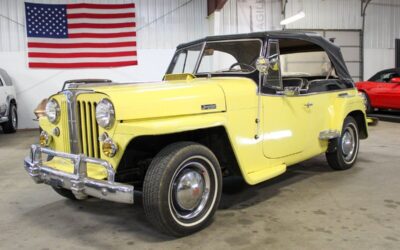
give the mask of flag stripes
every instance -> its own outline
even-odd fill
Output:
[[[87,3],[73,4],[47,4],[25,3],[28,41],[28,51],[29,67],[34,68],[71,68],[104,67],[116,67],[137,65],[136,39],[135,4],[91,4]]]

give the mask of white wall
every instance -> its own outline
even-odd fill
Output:
[[[281,0],[229,0],[220,12],[220,34],[246,33],[251,32],[270,30],[280,30],[281,28],[279,23],[281,19]],[[249,19],[250,15],[252,16],[252,20]]]
[[[88,78],[106,78],[118,82],[149,81],[160,80],[165,72],[174,52],[174,48],[180,43],[200,38],[208,34],[208,26],[206,1],[200,0],[134,0],[48,0],[27,0],[31,2],[46,3],[62,3],[85,2],[108,3],[125,3],[136,2],[138,57],[138,66],[116,68],[94,69],[75,69],[67,70],[45,69],[28,69],[26,59],[26,43],[24,23],[24,0],[0,0],[0,67],[6,70],[13,80],[17,90],[19,121],[19,128],[31,128],[39,126],[33,120],[33,110],[42,99],[60,90],[64,81],[71,79]]]
[[[42,99],[61,90],[64,81],[72,79],[89,78],[103,78],[110,79],[117,82],[154,81],[160,81],[174,53],[174,49],[140,49],[138,52],[138,66],[132,67],[111,68],[99,69],[82,69],[60,70],[38,69],[29,69],[26,65],[26,59],[25,52],[5,52],[1,53],[0,68],[6,69],[16,86],[18,106],[19,124],[19,128],[28,128],[37,127],[37,122],[32,121],[34,117],[33,110]]]
[[[365,79],[367,79],[382,69],[393,68],[395,65],[395,39],[400,37],[400,30],[399,26],[400,22],[400,0],[373,0],[367,8],[366,17],[366,22],[364,50],[365,62],[364,67]]]
[[[285,28],[292,29],[360,29],[362,24],[361,13],[360,0],[289,0],[286,9],[286,18],[294,15],[301,11],[305,11],[306,17],[289,25]]]

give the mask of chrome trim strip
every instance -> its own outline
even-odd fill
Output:
[[[54,151],[50,149],[42,147],[38,145],[32,145],[30,155],[24,159],[24,167],[28,173],[36,183],[43,183],[48,184],[57,188],[64,188],[72,191],[77,199],[85,199],[88,195],[102,199],[117,202],[132,204],[134,203],[134,186],[115,182],[115,171],[110,163],[104,160],[88,157],[82,154],[72,154]],[[58,170],[48,166],[43,165],[42,158],[42,154],[71,160],[74,165],[74,169],[73,173],[69,173]],[[101,166],[107,171],[107,180],[99,180],[87,177],[87,163],[89,163]]]
[[[80,139],[80,117],[78,117],[77,102],[77,98],[79,94],[86,93],[95,92],[91,90],[65,90],[65,91],[60,92],[66,96],[67,102],[68,123],[70,146],[70,152],[74,154],[80,154],[82,151],[82,147]]]
[[[311,96],[321,94],[328,94],[337,92],[352,91],[357,89],[355,88],[347,88],[345,89],[334,90],[328,91],[315,92],[309,93],[301,93],[298,95],[292,97],[296,97]],[[281,97],[285,95],[281,94],[271,94],[261,93],[261,96],[270,96]],[[355,97],[353,96],[346,96],[349,97]],[[338,97],[340,97],[339,95]]]

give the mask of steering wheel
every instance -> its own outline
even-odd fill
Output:
[[[235,66],[239,66],[245,70],[246,68],[247,72],[250,72],[255,70],[257,69],[252,66],[244,63],[237,62],[233,64],[229,67],[229,71],[231,71]]]

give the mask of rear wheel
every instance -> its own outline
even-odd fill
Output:
[[[145,177],[143,188],[143,203],[146,216],[149,221],[158,229],[167,234],[175,236],[182,236],[190,234],[200,230],[209,224],[218,206],[221,194],[222,184],[222,177],[220,167],[217,159],[213,153],[206,147],[197,143],[185,142],[180,142],[169,145],[158,153],[151,163]]]
[[[338,138],[331,140],[329,146],[326,156],[328,163],[332,169],[339,170],[345,170],[351,168],[354,164],[356,160],[358,154],[359,148],[359,132],[358,128],[357,123],[353,117],[348,116],[344,121],[341,136]]]
[[[16,104],[11,104],[10,107],[8,117],[8,121],[1,125],[4,133],[15,133],[17,129],[18,125],[18,122],[17,109],[15,105]]]

